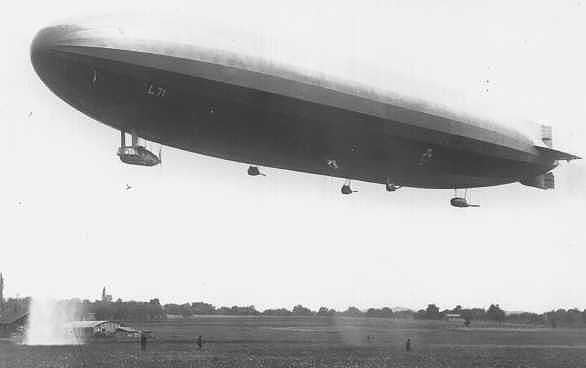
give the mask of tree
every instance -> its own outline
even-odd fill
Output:
[[[461,312],[461,316],[466,319],[467,318],[470,320],[482,320],[486,319],[486,312],[484,309],[480,308],[473,308],[469,309],[462,309]]]
[[[255,309],[254,305],[249,305],[251,306],[234,306],[230,308],[230,310],[229,314],[234,315],[257,315],[261,313]]]
[[[490,320],[497,321],[495,322],[502,323],[505,319],[505,313],[500,307],[498,304],[491,304],[486,313],[486,317]]]
[[[276,316],[286,316],[291,315],[291,311],[288,310],[284,308],[281,308],[277,309],[267,309],[262,313],[263,315]]]
[[[441,315],[438,307],[434,304],[429,304],[426,309],[425,312],[425,319],[440,319],[441,317]]]
[[[399,319],[412,319],[417,318],[416,312],[415,312],[411,310],[399,310],[394,312],[393,313],[393,317]]]
[[[564,317],[564,321],[566,325],[573,326],[577,326],[581,324],[582,317],[581,319],[581,313],[578,309],[574,308],[567,310],[565,315]]]
[[[330,309],[322,306],[323,307],[320,307],[317,313],[318,316],[331,316],[335,315],[336,311],[334,309]]]
[[[164,309],[165,313],[172,315],[181,315],[181,306],[177,304],[173,303],[169,303],[171,304],[166,304],[164,305]]]
[[[346,311],[342,312],[343,315],[348,316],[352,316],[356,317],[364,315],[362,314],[364,313],[357,308],[353,306],[349,306]]]
[[[307,308],[301,305],[297,305],[293,307],[292,314],[295,315],[301,315],[306,316],[313,315],[314,313],[314,312]]]
[[[189,317],[193,314],[191,309],[191,305],[189,303],[185,303],[180,306],[180,313],[184,318],[188,318]]]
[[[394,313],[392,309],[388,307],[383,307],[381,310],[381,316],[386,318],[390,318],[394,317]]]
[[[380,309],[374,308],[369,308],[366,313],[366,317],[370,317],[389,318],[394,316],[393,312],[390,308],[386,307],[384,307]]]
[[[191,307],[193,314],[200,315],[205,315],[212,314],[215,312],[215,308],[212,304],[201,302],[193,302],[192,304],[191,302]]]
[[[217,308],[215,314],[222,315],[229,315],[231,314],[231,310],[230,308],[225,306],[220,306],[222,307]]]

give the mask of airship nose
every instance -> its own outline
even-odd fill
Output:
[[[53,26],[44,28],[38,31],[32,42],[31,47],[31,55],[33,64],[36,56],[43,52],[49,51],[54,48],[58,41],[63,38],[64,30],[62,26]]]
[[[87,88],[91,79],[91,71],[89,67],[74,57],[68,50],[75,41],[80,39],[80,33],[85,29],[75,25],[58,25],[41,29],[34,38],[31,44],[31,62],[35,71],[43,83],[56,95],[74,107],[83,111],[89,111]]]
[[[41,29],[34,38],[31,45],[31,62],[36,72],[43,81],[47,82],[48,72],[48,68],[52,64],[51,59],[51,55],[55,48],[65,37],[69,32],[65,26],[52,26]]]
[[[40,52],[48,50],[53,46],[60,37],[62,33],[61,27],[57,26],[53,26],[44,28],[37,32],[36,36],[35,36],[31,45],[31,54],[34,55]]]

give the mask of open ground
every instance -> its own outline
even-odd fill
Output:
[[[207,316],[185,320],[143,323],[136,326],[152,330],[154,336],[148,343],[146,351],[141,352],[137,343],[99,340],[80,346],[25,346],[6,341],[0,341],[0,368],[17,367],[27,368],[32,367],[581,367],[586,366],[586,329],[556,329],[518,325],[506,325],[498,326],[476,323],[469,329],[456,322],[395,320],[378,318],[320,317],[241,317]],[[204,339],[204,346],[200,351],[195,342],[200,334]],[[413,351],[405,352],[405,342],[410,337]]]

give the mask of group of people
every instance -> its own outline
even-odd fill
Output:
[[[139,341],[141,351],[145,351],[146,350],[147,342],[147,336],[145,333],[141,332],[140,334]],[[203,338],[200,334],[196,340],[196,346],[197,344],[199,350],[201,350],[203,346]],[[407,352],[411,351],[412,346],[411,344],[411,340],[412,339],[408,338],[405,344],[405,349]],[[367,335],[367,340],[374,340],[374,336]]]

